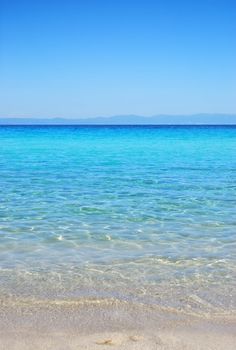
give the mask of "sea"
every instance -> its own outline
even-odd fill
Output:
[[[236,126],[83,126],[0,126],[0,300],[27,300],[31,302],[58,300],[120,300],[127,303],[137,303],[196,313],[231,313],[236,311]]]

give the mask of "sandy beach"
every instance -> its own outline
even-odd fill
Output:
[[[78,301],[53,301],[49,302],[43,301],[32,303],[27,301],[15,302],[4,301],[1,306],[0,329],[0,350],[33,350],[106,349],[110,347],[116,349],[180,349],[228,349],[235,349],[236,337],[236,315],[198,315],[184,313],[179,311],[151,306],[121,302],[114,300],[95,300]]]

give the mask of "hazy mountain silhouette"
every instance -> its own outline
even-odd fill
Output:
[[[236,125],[236,114],[195,114],[193,115],[159,115],[148,117],[141,116],[135,115],[124,115],[108,117],[100,117],[81,119],[53,118],[0,118],[0,125],[222,125]]]

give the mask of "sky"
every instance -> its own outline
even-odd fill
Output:
[[[148,116],[162,114],[223,113],[236,113],[236,0],[230,0],[116,0],[97,0],[31,1],[0,0],[0,117],[50,117],[81,118],[129,114]]]

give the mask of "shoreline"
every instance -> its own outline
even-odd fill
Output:
[[[115,300],[91,300],[85,302],[80,300],[70,301],[53,301],[49,303],[42,301],[34,304],[25,302],[14,304],[1,302],[0,313],[0,350],[16,349],[21,350],[43,350],[48,349],[52,350],[81,349],[105,349],[110,346],[115,349],[164,349],[225,349],[230,350],[235,348],[236,336],[236,314],[220,315],[199,315],[173,310]]]

